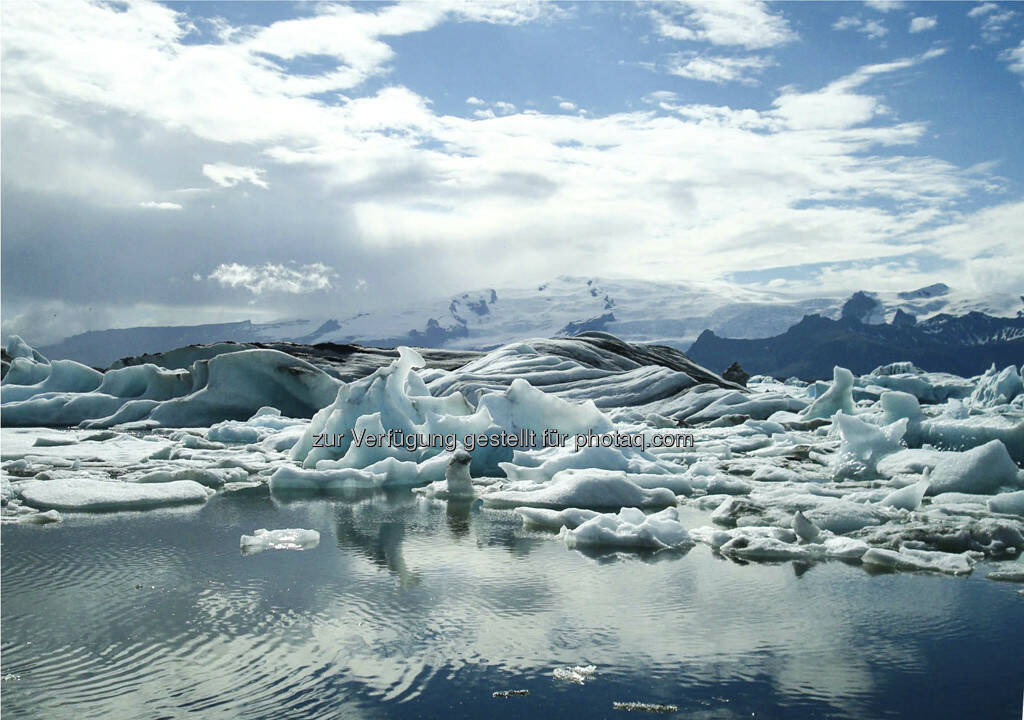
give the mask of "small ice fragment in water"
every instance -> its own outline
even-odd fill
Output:
[[[801,511],[797,510],[794,516],[792,524],[793,529],[799,538],[805,542],[812,543],[817,541],[820,535],[820,530],[814,523],[807,519]]]
[[[49,510],[49,511],[34,513],[22,516],[19,522],[33,524],[43,524],[58,523],[62,521],[61,515],[55,510]]]
[[[577,666],[554,669],[553,674],[556,679],[583,685],[586,680],[593,679],[596,673],[596,665],[581,666]]]
[[[613,709],[618,710],[623,710],[629,712],[636,711],[665,714],[678,712],[678,706],[632,701],[634,702],[613,702]]]
[[[319,544],[320,536],[318,531],[303,529],[281,529],[275,530],[257,529],[252,536],[241,535],[240,546],[243,554],[253,554],[267,550],[301,550],[313,548]]]
[[[474,492],[469,470],[472,456],[464,450],[460,449],[455,451],[448,463],[445,473],[449,498],[473,498]]]
[[[496,691],[492,693],[492,698],[507,698],[515,696],[527,696],[531,693],[526,689],[513,689],[511,690]]]

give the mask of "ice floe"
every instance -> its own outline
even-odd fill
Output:
[[[393,361],[347,383],[282,352],[248,348],[186,353],[187,369],[142,364],[100,372],[66,361],[49,361],[17,338],[10,343],[11,366],[2,383],[3,417],[0,498],[3,522],[44,523],[70,511],[125,510],[203,502],[213,495],[313,493],[345,496],[356,490],[414,488],[431,501],[483,507],[482,513],[516,511],[527,530],[550,529],[571,546],[657,549],[701,542],[726,557],[747,561],[861,560],[866,567],[965,574],[983,557],[990,561],[1016,560],[1024,551],[1024,398],[1018,368],[993,369],[976,378],[961,378],[897,363],[860,377],[836,367],[831,382],[780,381],[755,375],[743,389],[671,354],[608,341],[587,343],[563,338],[506,345],[455,369],[427,369],[419,352],[403,347]],[[643,437],[646,446],[574,444],[575,434]],[[692,437],[693,444],[651,447],[654,435]],[[546,430],[567,441],[550,445],[542,440]]]
[[[648,514],[637,508],[625,507],[617,513],[606,513],[593,516],[572,528],[562,528],[561,536],[569,547],[585,546],[596,547],[659,549],[684,547],[692,544],[689,534],[679,520],[676,508],[670,507],[656,513]]]
[[[240,539],[240,546],[243,554],[254,554],[268,550],[302,550],[314,548],[319,544],[320,536],[319,531],[308,529],[278,529],[272,530],[258,529],[251,535],[242,535]]]
[[[20,494],[25,504],[36,508],[63,511],[99,511],[137,509],[205,502],[214,492],[195,481],[184,480],[155,484],[143,484],[70,478],[61,480],[33,481],[20,486]]]

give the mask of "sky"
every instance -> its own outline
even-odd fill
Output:
[[[836,295],[855,290],[904,290],[940,281],[967,290],[1024,290],[1024,4],[981,2],[764,3],[753,0],[696,0],[644,4],[438,1],[410,3],[87,2],[76,0],[11,0],[0,7],[2,137],[0,271],[2,330],[41,345],[84,330],[134,326],[342,316],[488,287],[525,287],[563,274],[686,282],[730,282],[804,295]]]

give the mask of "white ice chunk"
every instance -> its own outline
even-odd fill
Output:
[[[837,500],[828,502],[824,502],[813,508],[808,510],[805,514],[808,519],[820,528],[839,535],[850,533],[868,526],[881,524],[885,520],[885,516],[881,515],[871,508],[858,503]]]
[[[26,504],[36,508],[72,511],[141,510],[155,507],[205,502],[215,492],[198,483],[190,480],[151,484],[144,484],[84,479],[65,478],[57,480],[28,482],[21,487],[20,494]]]
[[[914,549],[904,547],[897,551],[881,548],[871,548],[860,558],[865,565],[876,565],[897,570],[915,570],[936,571],[953,574],[966,574],[971,572],[975,563],[974,558],[967,554],[952,553]]]
[[[249,473],[241,468],[214,468],[189,467],[185,468],[172,468],[153,471],[138,475],[125,477],[126,481],[138,483],[165,483],[186,480],[194,481],[209,487],[219,487],[229,482],[241,482],[248,479]]]
[[[556,679],[582,685],[588,680],[593,679],[596,673],[596,668],[594,665],[582,666],[577,665],[564,668],[555,668],[552,674]]]
[[[708,480],[706,489],[709,494],[719,494],[740,495],[749,494],[753,487],[748,483],[742,480],[721,474],[717,474]]]
[[[752,476],[752,480],[760,482],[789,482],[794,483],[808,480],[798,472],[790,469],[771,465],[762,465],[755,470]]]
[[[872,479],[877,473],[877,465],[880,459],[899,450],[901,446],[901,440],[906,430],[908,421],[904,418],[880,428],[850,415],[839,414],[834,418],[842,439],[840,448],[833,464],[835,479]]]
[[[561,511],[543,508],[517,507],[514,511],[521,517],[525,527],[537,527],[555,530],[559,530],[563,527],[574,529],[584,522],[599,515],[596,511],[577,508],[568,508]]]
[[[1020,491],[997,494],[987,501],[987,506],[991,512],[1006,514],[1024,515],[1024,490]]]
[[[485,506],[509,508],[520,506],[559,508],[575,507],[586,508],[663,507],[676,504],[676,496],[672,491],[665,489],[645,489],[632,482],[626,473],[617,471],[568,469],[557,472],[549,484],[536,486],[531,483],[515,483],[509,489],[493,491],[483,496]]]
[[[795,512],[792,524],[793,530],[802,541],[809,543],[816,542],[822,531],[799,510]]]
[[[1017,486],[1018,470],[1002,442],[998,440],[993,440],[986,444],[961,453],[944,453],[931,474],[931,484],[928,493],[933,495],[948,492],[989,493],[996,491],[1000,486]]]
[[[270,480],[270,488],[272,492],[322,492],[329,493],[354,488],[370,488],[383,487],[387,475],[351,468],[328,470],[310,470],[289,466],[282,466],[273,473]]]
[[[971,504],[986,505],[991,498],[989,495],[955,492],[946,492],[931,497],[930,501],[932,505],[952,505]]]
[[[879,504],[885,506],[898,508],[913,511],[918,509],[927,490],[930,484],[928,478],[895,491],[887,495]]]
[[[319,531],[306,529],[278,529],[274,530],[256,529],[253,535],[241,535],[240,546],[243,554],[253,554],[268,550],[302,550],[314,548],[319,544],[320,536]]]
[[[673,507],[666,508],[660,512],[648,515],[638,508],[625,507],[616,514],[600,514],[585,521],[574,529],[563,528],[561,535],[568,546],[643,548],[655,549],[676,548],[692,544],[688,532],[679,521],[677,509]]]
[[[747,528],[732,530],[732,538],[718,548],[722,554],[757,561],[780,561],[796,559],[815,560],[834,558],[841,559],[857,559],[868,551],[868,545],[861,540],[846,538],[828,538],[822,543],[798,544],[765,534],[755,534],[744,532]]]
[[[849,415],[854,415],[854,407],[852,394],[853,380],[853,375],[849,370],[835,365],[834,370],[833,384],[821,396],[816,398],[812,404],[799,413],[804,419],[827,418],[839,412]]]
[[[880,401],[884,414],[884,422],[888,424],[903,418],[913,422],[921,419],[923,415],[918,399],[913,394],[897,391],[889,391],[882,393]]]
[[[1019,394],[1024,393],[1024,384],[1016,367],[1011,365],[998,372],[994,364],[979,380],[970,398],[970,403],[975,407],[991,407],[1009,403]]]
[[[470,454],[463,450],[457,450],[452,456],[448,462],[445,474],[445,480],[447,484],[447,493],[449,497],[459,499],[472,498],[474,494],[469,468],[472,458]]]
[[[248,444],[256,443],[282,431],[297,426],[306,426],[307,420],[283,417],[280,411],[273,407],[263,406],[252,417],[244,421],[226,421],[212,425],[207,433],[207,438],[212,441],[225,443]]]

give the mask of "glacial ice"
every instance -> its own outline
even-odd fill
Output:
[[[918,509],[929,487],[930,483],[928,479],[927,478],[892,492],[887,495],[881,500],[880,505],[898,508],[910,511]]]
[[[973,569],[976,559],[965,553],[952,553],[917,549],[902,547],[898,551],[882,548],[871,548],[861,556],[861,561],[866,565],[874,565],[897,570],[910,570],[933,571],[954,574],[969,574]]]
[[[241,552],[246,555],[254,554],[268,550],[304,550],[314,548],[319,544],[320,536],[319,531],[306,529],[278,529],[274,530],[256,529],[253,535],[242,535],[240,541]]]
[[[899,450],[901,441],[906,430],[908,421],[904,418],[880,428],[851,415],[836,414],[835,423],[842,440],[839,450],[834,462],[834,476],[837,480],[844,479],[872,479],[877,473],[877,465],[880,459]]]
[[[1018,370],[1015,366],[1011,365],[998,372],[994,364],[979,380],[970,396],[970,403],[976,407],[991,407],[1011,403],[1019,394],[1024,393],[1024,383]]]
[[[566,469],[555,473],[550,482],[545,484],[526,482],[510,483],[506,489],[492,491],[483,496],[484,507],[511,508],[522,506],[553,508],[663,507],[677,504],[676,495],[666,488],[644,489],[630,480],[625,472],[594,469]]]
[[[350,468],[327,470],[309,470],[288,465],[284,465],[276,469],[270,479],[270,489],[274,492],[322,492],[328,494],[354,488],[378,488],[384,486],[387,478],[385,474]]]
[[[518,507],[513,511],[521,517],[525,527],[534,527],[557,531],[564,527],[570,529],[574,529],[586,521],[599,515],[598,511],[576,508],[569,508],[562,510],[554,510],[542,508]]]
[[[84,512],[91,511],[130,510],[205,502],[214,492],[195,481],[185,480],[154,484],[142,484],[84,479],[66,478],[68,479],[29,482],[21,486],[20,494],[25,504],[39,509]]]
[[[998,440],[993,440],[986,444],[961,453],[947,453],[939,460],[931,474],[931,485],[928,491],[932,495],[946,492],[991,493],[1003,486],[1009,487],[1018,485],[1018,468],[1009,455],[1003,443]]]
[[[833,382],[829,388],[800,413],[805,419],[828,418],[839,412],[849,415],[854,415],[854,408],[852,392],[853,384],[853,374],[847,369],[838,366],[834,368]]]
[[[424,370],[420,354],[405,348],[391,364],[345,384],[283,352],[224,348],[206,359],[197,353],[186,371],[141,364],[100,373],[66,361],[49,361],[18,340],[4,385],[0,500],[3,522],[40,523],[68,511],[134,510],[180,503],[201,503],[215,492],[348,494],[355,490],[412,487],[435,502],[479,502],[483,513],[515,511],[527,527],[558,531],[572,547],[671,547],[699,541],[727,557],[749,561],[860,559],[868,566],[964,573],[980,558],[1014,558],[1024,551],[1024,399],[1016,367],[968,379],[896,365],[856,378],[838,367],[830,384],[750,378],[747,391],[710,382],[708,376],[637,363],[566,338],[504,346],[456,370]],[[573,447],[574,433],[693,434],[695,445],[687,448]],[[533,431],[539,435],[551,427],[569,436],[567,447],[466,447],[464,435]],[[455,446],[355,446],[354,434],[388,432],[459,437]],[[705,516],[707,525],[687,529],[679,518]]]
[[[682,547],[693,544],[688,532],[679,521],[676,508],[670,507],[649,515],[634,507],[624,507],[617,513],[603,513],[590,518],[573,528],[563,528],[560,535],[569,547],[579,546],[658,549]]]
[[[1024,490],[998,494],[987,500],[987,507],[991,512],[1003,514],[1020,515],[1024,516]]]
[[[585,682],[594,678],[596,674],[596,666],[592,665],[582,666],[577,665],[575,666],[563,667],[555,668],[552,673],[556,679],[580,685],[586,684]]]
[[[224,420],[249,418],[262,407],[271,406],[288,415],[307,417],[331,401],[340,383],[315,366],[276,350],[251,349],[217,355],[209,360],[196,361],[188,371],[170,371],[149,364],[106,371],[98,384],[92,385],[99,373],[73,361],[42,362],[23,357],[17,359],[2,381],[4,426],[77,426],[99,428],[131,423],[144,427],[208,426]],[[59,389],[45,386],[50,375]]]

